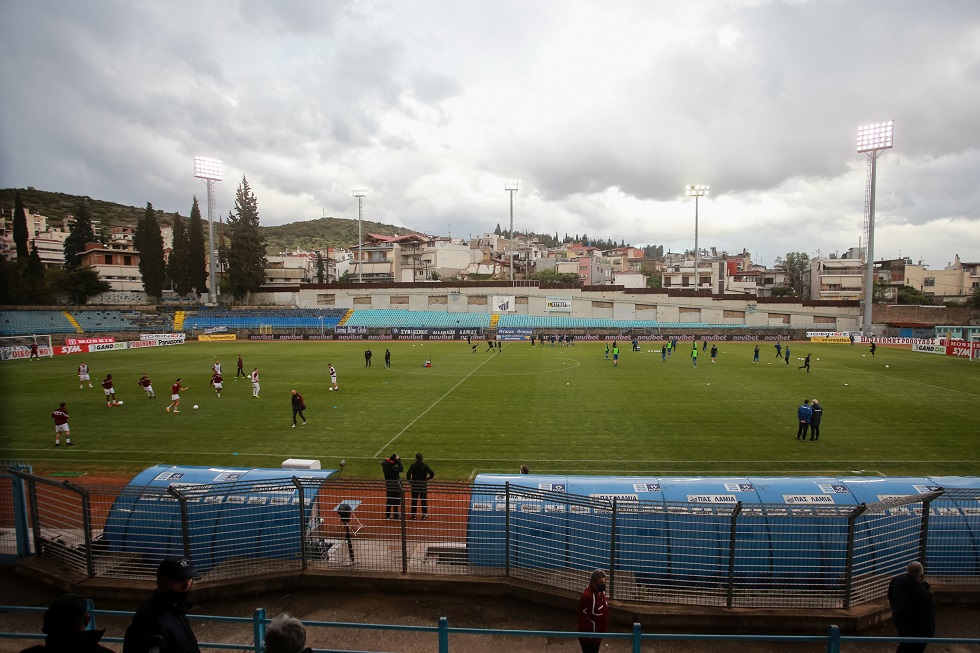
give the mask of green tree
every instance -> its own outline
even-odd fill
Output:
[[[888,295],[889,284],[883,280],[880,279],[874,282],[873,299],[873,303],[883,303],[887,301]]]
[[[897,303],[907,305],[928,305],[932,304],[931,300],[921,291],[908,285],[904,285],[897,290]]]
[[[244,176],[236,192],[235,209],[234,214],[229,216],[229,226],[231,233],[228,260],[232,291],[235,298],[239,299],[259,289],[264,281],[265,272],[265,241],[259,229],[259,216],[256,197],[251,191],[247,180]]]
[[[966,306],[975,309],[980,309],[980,286],[974,288],[972,294],[966,303]]]
[[[189,224],[187,231],[189,244],[188,257],[188,265],[190,285],[195,289],[198,294],[203,294],[209,285],[207,264],[208,258],[208,242],[204,232],[204,223],[196,196],[193,200]]]
[[[27,223],[26,212],[19,189],[15,196],[15,205],[13,229],[13,236],[16,247],[17,256],[18,260],[25,260],[30,256],[28,247],[29,233]]]
[[[150,297],[157,298],[161,296],[166,280],[166,269],[164,260],[163,241],[158,221],[152,204],[148,202],[143,215],[138,223],[134,237],[134,244],[139,252],[139,267],[142,277],[144,289]]]
[[[352,281],[351,274],[349,270],[348,270],[341,274],[338,280],[339,283],[351,283]]]
[[[173,220],[173,244],[168,263],[168,274],[175,290],[179,296],[184,297],[190,292],[193,286],[190,274],[190,249],[188,233],[185,231],[183,219],[176,213]]]
[[[788,277],[787,282],[789,286],[793,291],[796,297],[803,299],[809,299],[809,287],[806,281],[810,266],[810,258],[808,254],[801,252],[790,252],[784,257],[776,258],[775,267],[786,271]]]
[[[325,284],[325,266],[323,258],[320,251],[316,251],[316,284]]]
[[[64,243],[65,267],[70,270],[80,267],[81,263],[81,256],[85,249],[85,244],[97,242],[92,225],[91,217],[86,200],[81,199],[67,238]]]
[[[98,272],[90,267],[80,267],[70,270],[51,270],[51,281],[53,286],[66,292],[70,301],[75,304],[83,304],[87,302],[88,297],[100,294],[111,289],[110,285],[99,277]]]

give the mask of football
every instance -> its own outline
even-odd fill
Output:
[[[199,405],[195,404],[194,406],[193,404],[193,409],[197,410],[199,407]]]
[[[119,401],[118,400],[117,405],[121,405],[120,406],[124,404],[124,402],[123,401]]]

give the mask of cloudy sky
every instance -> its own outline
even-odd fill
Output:
[[[733,252],[746,249],[764,264],[791,250],[827,255],[862,243],[867,157],[855,152],[856,128],[867,123],[895,119],[895,148],[879,158],[875,258],[908,256],[940,269],[956,255],[980,261],[980,3],[969,0],[726,1],[422,0],[348,2],[320,0],[170,0],[154,3],[119,0],[0,0],[0,186],[39,188],[188,214],[193,194],[205,198],[205,184],[192,176],[194,155],[218,156],[225,163],[225,180],[216,186],[216,209],[226,215],[244,175],[257,196],[262,224],[272,225],[327,216],[357,218],[351,186],[367,186],[364,217],[433,234],[469,237],[509,223],[508,180],[521,180],[515,199],[515,229],[616,239],[681,251],[694,246],[694,204],[684,193],[686,183],[710,184],[710,194],[700,202],[700,243]]]

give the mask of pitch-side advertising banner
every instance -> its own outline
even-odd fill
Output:
[[[30,349],[28,345],[9,345],[0,347],[0,360],[26,359],[30,358]],[[47,356],[51,355],[51,348],[47,346],[39,346],[38,349],[39,356]]]
[[[912,351],[945,355],[946,353],[946,345],[926,344],[916,344],[912,346]]]
[[[105,351],[148,347],[180,345],[185,343],[185,334],[161,334],[151,339],[143,339],[136,341],[113,342],[109,343],[75,344],[71,344],[54,347],[54,354],[59,355],[100,352]]]
[[[850,338],[846,336],[841,337],[839,336],[810,336],[810,341],[816,343],[825,343],[848,344],[850,343]]]
[[[82,345],[106,343],[111,343],[115,342],[115,337],[100,337],[102,338],[93,337],[89,338],[66,338],[65,343],[67,345]]]
[[[198,338],[199,341],[231,341],[237,339],[237,334],[231,333],[227,333],[225,334],[221,334],[199,335]]]

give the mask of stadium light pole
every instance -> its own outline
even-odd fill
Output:
[[[351,195],[357,198],[358,206],[358,282],[363,284],[363,253],[360,246],[363,244],[362,229],[362,210],[363,200],[367,195],[367,187],[354,187],[350,189]]]
[[[504,186],[505,191],[509,192],[510,198],[510,226],[509,230],[510,250],[510,259],[509,263],[510,271],[510,280],[513,285],[514,279],[514,244],[513,221],[514,193],[519,190],[519,181],[506,182]]]
[[[687,196],[695,198],[695,268],[694,283],[696,292],[699,288],[699,263],[700,259],[699,250],[698,230],[699,214],[699,198],[709,193],[709,185],[686,185],[686,191]]]
[[[214,242],[214,227],[213,223],[214,203],[213,190],[215,182],[223,180],[223,161],[215,158],[200,156],[195,156],[194,163],[195,177],[204,180],[207,188],[208,210],[209,277],[208,300],[209,305],[215,303],[217,293],[216,278],[217,257]]]
[[[857,131],[857,152],[867,154],[869,164],[868,179],[866,189],[867,243],[864,302],[862,333],[869,338],[872,334],[873,274],[873,256],[876,180],[876,160],[884,151],[893,147],[893,132],[894,120],[862,126]]]

